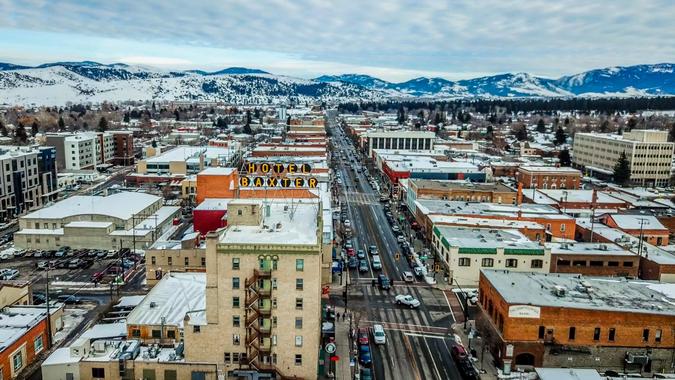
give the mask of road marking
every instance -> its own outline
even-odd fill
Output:
[[[435,335],[416,333],[408,332],[404,332],[404,335],[411,336],[428,338],[441,339],[445,340],[446,338],[447,340],[448,336],[442,335]]]
[[[430,354],[429,356],[431,360],[434,370],[437,376],[436,378],[440,379],[441,377],[440,373],[433,357],[434,356],[430,349],[430,348],[426,340],[426,337],[423,337],[423,340],[426,347]]]
[[[407,336],[403,334],[403,338],[404,344],[409,355],[410,361],[411,362],[415,377],[415,379],[420,380],[421,380],[421,378],[417,364],[414,356],[413,355],[412,348],[410,344],[410,342]]]
[[[454,313],[452,309],[452,307],[449,302],[447,295],[445,291],[442,291],[443,294],[449,309],[452,317],[453,321],[456,322],[456,319]]]

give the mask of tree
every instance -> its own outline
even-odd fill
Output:
[[[58,123],[58,130],[61,131],[65,131],[66,128],[65,123],[62,116],[59,116]]]
[[[4,123],[0,120],[0,133],[3,137],[7,137],[9,133],[7,128]]]
[[[37,121],[34,121],[31,126],[31,134],[34,138],[39,132],[39,127]]]
[[[527,130],[525,125],[522,125],[521,127],[517,129],[515,133],[515,137],[520,141],[524,141],[528,140],[528,135]]]
[[[622,185],[626,184],[630,179],[631,173],[630,168],[630,164],[625,153],[626,152],[622,152],[614,168],[614,173],[613,178],[616,183]]]
[[[564,149],[559,152],[558,159],[559,157],[560,166],[567,167],[571,166],[571,158],[570,153],[568,149]]]
[[[176,121],[180,121],[180,113],[178,109],[177,108],[174,112],[174,116]]]
[[[492,139],[494,134],[494,130],[492,125],[488,125],[486,129],[486,138],[488,139]]]
[[[291,123],[291,117],[290,114],[287,118],[286,123],[287,127],[290,127]]]
[[[540,118],[537,123],[537,131],[541,133],[545,133],[546,131],[546,126],[544,120],[541,118]]]
[[[675,142],[675,121],[671,126],[669,133],[669,141],[674,142]]]
[[[609,127],[610,124],[608,120],[604,120],[601,124],[600,127],[600,131],[601,133],[605,133],[608,131]]]
[[[245,124],[243,128],[243,133],[250,135],[254,134],[253,133],[253,132],[250,125],[251,121],[251,115],[250,110],[247,110],[246,113],[246,120]]]
[[[627,131],[630,131],[636,127],[638,123],[638,120],[634,117],[632,117],[628,120],[627,125]]]
[[[559,126],[557,130],[556,129],[554,144],[557,145],[561,145],[565,143],[567,139],[567,136],[565,132],[562,127],[563,126]]]
[[[129,123],[130,121],[130,116],[129,112],[125,112],[124,115],[123,121],[126,123]]]
[[[399,105],[398,111],[397,114],[397,120],[399,125],[400,125],[404,124],[406,119],[405,112],[403,105]]]
[[[101,117],[98,124],[98,131],[101,132],[105,132],[108,128],[108,123],[106,118],[105,117]]]
[[[28,136],[26,130],[24,126],[20,121],[15,131],[15,141],[19,143],[25,144],[27,142]]]

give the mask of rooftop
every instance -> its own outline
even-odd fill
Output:
[[[223,167],[209,167],[205,169],[198,173],[200,175],[229,175],[233,173],[236,169],[237,168]]]
[[[499,216],[517,216],[520,211],[523,217],[549,217],[557,219],[573,219],[566,215],[560,214],[559,210],[547,205],[531,204],[514,205],[489,203],[478,203],[428,199],[418,199],[415,203],[417,208],[424,214],[468,215]]]
[[[270,201],[240,199],[231,201],[229,205],[257,203],[264,213],[262,224],[254,226],[244,225],[230,226],[221,232],[220,243],[233,244],[269,244],[292,245],[314,245],[319,243],[317,235],[318,220],[322,207],[316,199],[302,199],[295,201]]]
[[[656,217],[648,215],[613,214],[608,216],[616,223],[618,228],[626,230],[637,230],[641,229],[650,230],[665,230],[666,234],[668,230]]]
[[[168,273],[152,288],[143,301],[139,303],[127,317],[127,325],[169,325],[183,327],[183,321],[187,312],[204,312],[205,305],[206,273],[189,272],[181,273]]]
[[[461,190],[495,191],[506,192],[514,192],[511,188],[501,183],[496,182],[488,183],[476,183],[468,181],[452,180],[439,180],[417,179],[410,179],[411,184],[412,183],[420,189],[445,189],[452,190],[456,189]]]
[[[185,161],[196,157],[203,153],[205,154],[205,158],[209,159],[220,158],[230,158],[230,149],[221,147],[209,146],[179,146],[171,150],[164,152],[158,156],[151,157],[146,160],[147,163],[156,163],[154,164],[165,163],[175,161]]]
[[[0,351],[4,350],[10,346],[46,318],[47,313],[45,308],[37,307],[8,307],[0,311]]]
[[[454,227],[435,225],[433,231],[438,231],[443,239],[450,247],[469,248],[485,248],[489,249],[506,248],[513,248],[529,250],[542,250],[542,247],[537,243],[531,241],[523,234],[515,229],[503,229],[499,230],[484,228],[474,228]]]
[[[575,368],[535,368],[535,370],[539,380],[603,380],[604,378],[600,376],[597,370],[593,369]]]
[[[538,223],[529,221],[508,220],[487,218],[459,216],[445,215],[431,215],[429,218],[433,224],[452,224],[484,228],[495,228],[522,229],[526,228],[531,229],[544,229],[544,226]]]
[[[482,270],[482,275],[491,284],[507,303],[511,305],[518,304],[549,307],[559,307],[584,310],[641,313],[666,315],[675,317],[675,284],[670,284],[602,277],[587,277],[576,274],[543,274],[502,270]]]
[[[581,175],[581,171],[570,167],[565,167],[543,166],[522,166],[518,169],[525,171],[536,173],[544,173],[567,174],[576,174]]]
[[[593,190],[551,189],[538,189],[537,192],[544,195],[557,203],[562,199],[565,203],[591,203],[593,200]],[[624,202],[605,193],[597,191],[596,194],[596,204],[623,204]],[[524,189],[523,194],[527,196],[532,193]]]
[[[67,198],[52,205],[25,215],[24,218],[31,219],[60,219],[80,215],[103,215],[124,220],[128,220],[135,214],[140,212],[161,198],[157,196],[145,193],[137,192],[121,192],[106,196],[74,196]]]
[[[562,255],[566,254],[573,255],[611,255],[615,256],[619,255],[624,256],[635,256],[635,254],[616,244],[608,243],[573,242],[575,243],[545,243],[545,246],[551,250],[551,254],[557,254]]]

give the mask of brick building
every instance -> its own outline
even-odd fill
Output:
[[[615,214],[611,215],[605,215],[600,220],[606,225],[613,228],[617,228],[632,236],[640,238],[649,243],[658,246],[664,246],[669,244],[669,231],[656,217],[647,215],[636,215]]]
[[[546,243],[545,246],[551,250],[551,273],[574,273],[591,276],[603,276],[638,277],[639,272],[640,258],[639,256],[618,245],[610,243],[579,243],[581,242],[565,243]]]
[[[541,189],[579,189],[581,182],[581,173],[579,170],[567,167],[546,167],[520,166],[516,173],[516,180],[523,184],[524,188],[531,188],[535,187]]]
[[[476,183],[464,181],[411,179],[408,182],[407,200],[408,205],[414,205],[415,199],[436,199],[458,201],[483,202],[505,204],[515,204],[517,197],[517,193],[508,187],[500,183]]]
[[[507,370],[537,367],[576,367],[635,372],[653,372],[670,371],[674,366],[675,332],[675,285],[631,280],[587,277],[570,274],[541,274],[503,270],[482,270],[478,289],[480,313],[476,321],[478,329],[499,365]]]

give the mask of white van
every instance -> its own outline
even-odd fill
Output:
[[[375,344],[386,344],[386,336],[382,325],[378,324],[374,324],[372,328],[373,339]]]
[[[373,256],[372,257],[372,269],[376,270],[380,270],[382,269],[382,265],[381,260],[379,255],[375,255]]]

